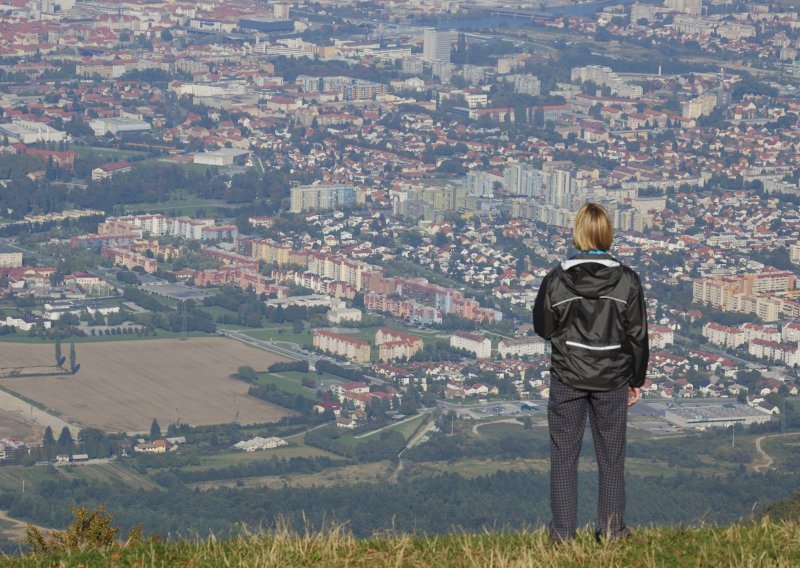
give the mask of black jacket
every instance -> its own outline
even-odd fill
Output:
[[[637,388],[644,384],[649,355],[646,307],[640,280],[635,272],[607,254],[593,254],[581,253],[562,263],[545,277],[540,287],[533,311],[533,323],[536,333],[552,342],[552,359],[551,374],[569,386],[589,391],[608,391],[627,384]]]

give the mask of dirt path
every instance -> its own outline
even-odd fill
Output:
[[[378,429],[354,436],[357,439],[368,437],[381,432],[387,429],[392,428],[418,418],[418,415],[413,415],[401,420],[396,422],[392,422]]]
[[[430,432],[436,429],[435,419],[429,418],[427,422],[413,435],[409,439],[404,447],[398,454],[398,465],[392,473],[386,480],[390,483],[397,483],[399,475],[404,468],[404,462],[402,458],[403,453],[409,448],[415,445],[426,435]]]
[[[485,426],[502,423],[511,423],[516,424],[521,426],[524,424],[515,418],[507,418],[509,419],[494,420],[496,421],[478,423],[472,427],[472,432],[477,435],[479,429]]]
[[[20,542],[24,539],[28,523],[25,521],[11,517],[4,511],[0,510],[0,521],[11,523],[12,527],[4,528],[1,532],[13,540]],[[45,535],[49,533],[50,529],[34,524],[32,525]]]
[[[755,441],[756,450],[759,456],[761,462],[753,467],[754,472],[762,472],[770,468],[773,464],[775,460],[762,448],[762,442],[767,438],[792,436],[800,434],[800,432],[792,432],[794,433],[764,435],[757,438]]]
[[[21,418],[36,425],[41,426],[42,432],[49,426],[50,426],[55,436],[58,436],[64,426],[67,426],[72,433],[73,439],[77,439],[80,428],[71,424],[60,418],[46,412],[26,402],[6,391],[0,390],[0,409],[16,415]]]

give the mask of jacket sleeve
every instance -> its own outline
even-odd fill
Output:
[[[634,282],[627,306],[627,319],[628,323],[627,338],[633,357],[633,377],[630,382],[631,387],[641,387],[645,381],[649,357],[649,341],[648,337],[646,305],[643,291],[639,277],[634,272]]]
[[[540,336],[545,339],[549,339],[556,332],[557,324],[551,305],[551,300],[549,290],[550,284],[553,278],[554,272],[550,272],[543,280],[540,286],[535,302],[533,310],[533,321],[534,331]]]

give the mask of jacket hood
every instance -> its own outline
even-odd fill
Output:
[[[562,262],[557,269],[560,277],[567,287],[578,295],[587,298],[598,298],[608,294],[615,288],[623,273],[622,265],[610,255],[580,254]]]

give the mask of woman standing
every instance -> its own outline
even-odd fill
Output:
[[[533,312],[534,330],[552,343],[550,398],[548,404],[548,420],[550,431],[552,537],[557,543],[575,537],[577,517],[577,484],[578,462],[587,415],[590,423],[599,471],[599,487],[597,536],[612,540],[631,535],[624,522],[625,499],[624,480],[627,409],[639,399],[646,372],[649,354],[645,301],[638,274],[609,255],[613,237],[613,227],[607,211],[601,205],[586,203],[577,213],[574,222],[573,243],[580,253],[562,263],[545,277],[538,292]]]

